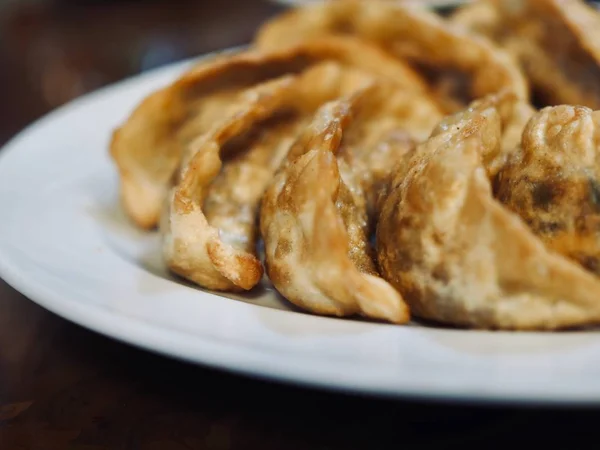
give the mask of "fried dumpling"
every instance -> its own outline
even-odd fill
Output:
[[[501,127],[500,145],[487,146],[488,151],[483,154],[483,163],[490,178],[495,179],[511,157],[518,149],[526,125],[535,112],[534,108],[526,101],[518,98],[515,94],[510,91],[504,90],[496,94],[490,95],[475,101],[467,108],[466,114],[492,107],[496,109]],[[465,119],[465,114],[454,114],[445,118],[440,127],[461,126]]]
[[[241,156],[225,171],[221,172],[222,167],[221,152],[226,153],[225,144],[250,129],[254,123],[263,120],[280,107],[282,97],[290,87],[294,79],[290,76],[257,86],[246,93],[247,101],[237,105],[237,111],[214,126],[214,130],[203,135],[190,145],[195,152],[183,168],[180,181],[170,194],[160,223],[165,261],[170,270],[204,287],[223,290],[250,289],[260,280],[263,272],[261,264],[255,255],[254,206],[256,199],[261,193],[260,187],[269,176],[269,164],[275,165],[278,151],[276,142],[267,142],[259,136],[253,144],[250,139],[247,145],[257,150],[250,157],[241,149],[232,149],[230,153],[241,152]],[[228,178],[235,178],[245,185],[228,184]],[[210,185],[221,173],[225,173],[212,190]],[[242,146],[247,143],[242,138]],[[208,223],[210,218],[215,225]],[[206,199],[212,193],[212,198]]]
[[[134,110],[125,123],[114,132],[110,148],[111,154],[117,165],[121,179],[121,198],[125,211],[138,226],[145,228],[153,228],[157,223],[164,200],[175,179],[190,142],[210,129],[215,122],[226,116],[246,90],[258,84],[284,75],[297,73],[319,62],[330,60],[336,61],[345,66],[359,67],[373,73],[402,80],[414,89],[425,90],[425,83],[409,67],[389,56],[376,47],[352,38],[331,38],[307,41],[291,48],[267,52],[253,50],[235,54],[227,54],[201,62],[172,84],[150,95]]]
[[[497,195],[499,200],[525,220],[534,233],[542,239],[546,247],[573,259],[595,274],[600,275],[600,112],[595,112],[585,107],[563,105],[543,109],[528,125],[524,133],[520,152],[514,154],[509,163],[500,172],[497,183]]]
[[[348,0],[344,1],[320,2],[284,12],[262,27],[255,40],[257,47],[271,49],[296,44],[307,38],[328,35],[355,35],[375,43],[402,59],[406,58],[430,77],[439,98],[450,112],[463,107],[472,100],[507,89],[512,91],[520,98],[526,98],[528,94],[526,82],[518,67],[511,57],[485,39],[480,38],[457,27],[452,27],[434,14],[421,8],[411,8],[394,2],[374,0],[368,1]]]
[[[549,249],[528,227],[524,221],[494,198],[484,161],[487,155],[494,154],[501,143],[501,120],[496,108],[484,102],[480,108],[472,108],[447,121],[442,122],[430,138],[417,149],[407,171],[394,179],[388,195],[383,203],[377,230],[377,252],[382,275],[401,292],[415,316],[450,324],[473,327],[511,329],[552,329],[591,324],[600,322],[600,280],[573,262]],[[557,129],[548,128],[550,134]]]
[[[258,231],[256,222],[261,196],[296,138],[321,104],[346,94],[357,91],[373,82],[372,76],[362,71],[327,62],[312,67],[297,76],[289,76],[262,84],[245,93],[246,102],[239,104],[236,110],[191,144],[191,156],[188,163],[183,166],[179,182],[173,190],[161,226],[164,237],[164,254],[168,267],[174,272],[206,288],[231,291],[251,289],[262,277],[262,266],[255,251]]]
[[[449,18],[450,22],[476,33],[489,37],[493,37],[499,32],[498,28],[501,24],[500,16],[500,12],[495,6],[492,0],[474,0],[456,9]]]
[[[596,109],[600,107],[600,13],[581,0],[481,0],[465,7],[465,11],[456,13],[454,21],[476,32],[483,33],[500,44],[517,58],[530,79],[539,103],[552,105],[563,104],[573,104],[587,106]]]
[[[379,277],[369,239],[372,230],[373,218],[377,211],[379,191],[385,189],[392,167],[403,162],[415,147],[415,140],[428,134],[442,113],[417,93],[403,90],[392,84],[379,83],[358,93],[323,106],[311,125],[293,146],[263,198],[260,219],[261,233],[264,241],[267,272],[273,284],[282,295],[299,307],[318,314],[344,316],[358,314],[402,324],[409,319],[409,313],[399,294]]]

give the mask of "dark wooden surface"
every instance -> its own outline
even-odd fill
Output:
[[[73,325],[38,307],[0,280],[0,449],[81,450],[120,449],[282,449],[417,448],[445,448],[494,442],[509,446],[524,440],[536,444],[571,444],[581,436],[595,430],[598,415],[595,410],[493,408],[366,398],[329,393],[255,380],[178,362],[132,348]],[[235,0],[162,2],[160,1],[78,1],[41,3],[2,12],[0,23],[0,144],[35,118],[78,95],[121,78],[176,59],[248,41],[258,23],[277,9],[266,1]]]

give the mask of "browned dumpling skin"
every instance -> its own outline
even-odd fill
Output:
[[[214,129],[197,139],[191,146],[194,151],[188,163],[183,167],[179,182],[168,197],[160,225],[163,241],[163,252],[166,263],[170,270],[204,287],[217,290],[234,290],[251,289],[260,279],[263,272],[261,264],[255,254],[254,216],[257,200],[262,192],[261,187],[269,175],[269,166],[277,164],[278,144],[257,134],[241,140],[242,149],[231,149],[242,152],[226,170],[222,170],[226,152],[224,148],[227,142],[249,131],[255,123],[259,123],[279,108],[283,97],[288,94],[294,81],[293,77],[290,76],[267,82],[247,92],[246,101],[237,103],[235,112],[215,125]],[[227,184],[233,178],[247,182],[245,186]],[[245,145],[251,148],[247,154],[242,151]],[[287,122],[278,129],[286,129]]]
[[[477,111],[492,107],[497,111],[501,128],[500,143],[487,145],[482,148],[483,163],[490,178],[495,179],[500,171],[515,152],[517,152],[526,125],[535,112],[534,108],[526,101],[517,97],[513,92],[504,90],[496,94],[487,96],[474,102],[467,108],[466,113]],[[448,129],[453,126],[461,126],[464,120],[464,114],[455,114],[445,118],[439,127]],[[495,134],[488,134],[485,138],[495,138]]]
[[[568,104],[583,105],[596,109],[600,108],[600,13],[581,0],[478,0],[457,13],[453,21],[472,30],[486,35],[497,42],[517,58],[530,79],[537,98],[540,103],[549,105]]]
[[[501,17],[499,11],[491,0],[474,0],[459,8],[450,16],[449,21],[454,24],[458,25],[478,34],[493,38],[499,32],[498,28],[501,23]]]
[[[209,132],[197,139],[190,147],[189,162],[183,166],[180,181],[174,188],[161,228],[164,234],[164,252],[167,265],[176,273],[206,288],[233,291],[250,289],[259,282],[263,269],[255,251],[258,232],[256,221],[261,196],[300,132],[310,121],[314,113],[323,103],[361,90],[375,81],[371,74],[331,62],[314,65],[301,74],[268,82],[246,92],[241,103]],[[415,117],[430,121],[438,112],[435,105],[414,108]],[[408,90],[419,96],[418,91]]]
[[[585,107],[569,106],[546,107],[529,123],[524,133],[521,149],[501,171],[498,178],[498,199],[513,211],[521,216],[529,226],[544,242],[548,248],[578,261],[585,268],[600,276],[600,133],[600,114]]]
[[[481,101],[481,107],[470,109],[442,123],[427,141],[418,147],[406,173],[400,173],[393,181],[390,191],[383,204],[377,231],[377,252],[382,275],[401,292],[415,316],[455,325],[482,328],[507,329],[550,329],[597,324],[600,320],[600,280],[577,264],[547,248],[520,217],[510,211],[494,198],[484,162],[485,155],[494,154],[501,143],[501,120],[496,107]]]
[[[433,13],[421,8],[409,7],[394,2],[373,0],[369,1],[347,0],[343,1],[319,2],[287,11],[268,22],[261,28],[255,40],[257,47],[271,49],[295,44],[307,38],[328,35],[354,35],[373,42],[398,57],[408,60],[422,69],[425,74],[432,77],[433,86],[448,111],[462,109],[471,100],[508,89],[512,91],[520,98],[527,98],[528,92],[525,79],[513,59],[488,41],[458,27],[453,27]]]
[[[261,82],[268,81],[287,74],[296,74],[317,63],[332,60],[349,67],[358,67],[375,74],[398,79],[415,89],[426,90],[425,84],[415,72],[406,65],[387,55],[376,47],[352,38],[330,38],[307,41],[291,48],[266,52],[251,50],[235,54],[227,54],[200,62],[174,83],[150,95],[137,106],[125,123],[114,132],[110,148],[110,152],[119,170],[121,185],[121,198],[125,211],[135,224],[143,228],[151,228],[156,225],[168,191],[176,179],[178,167],[187,162],[186,149],[195,138],[209,131],[214,124],[226,116],[246,90]]]
[[[366,201],[359,181],[345,163],[336,159],[335,151],[339,148],[344,120],[348,120],[349,105],[341,100],[332,105],[326,105],[309,132],[315,134],[306,140],[305,152],[279,173],[263,198],[261,213],[261,229],[265,245],[267,271],[270,279],[279,292],[297,306],[317,314],[344,316],[359,314],[400,323],[408,321],[409,313],[399,294],[378,276],[368,248]]]
[[[399,294],[379,277],[369,239],[377,210],[380,191],[384,190],[392,168],[406,160],[415,147],[415,140],[428,134],[442,114],[435,104],[418,93],[400,88],[394,83],[379,82],[370,88],[322,107],[311,125],[294,145],[263,198],[260,223],[269,278],[280,293],[297,306],[318,314],[345,316],[359,314],[396,323],[405,323],[409,318],[409,313]]]

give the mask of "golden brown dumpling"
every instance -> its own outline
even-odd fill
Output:
[[[282,145],[272,139],[266,139],[258,133],[234,143],[235,149],[225,148],[226,143],[249,131],[255,123],[259,123],[280,108],[283,96],[287,95],[294,80],[289,76],[257,86],[247,93],[247,102],[238,102],[236,111],[214,126],[213,130],[197,139],[191,146],[195,153],[183,168],[180,181],[169,196],[160,226],[163,237],[163,252],[167,266],[174,272],[204,287],[222,290],[251,289],[260,279],[263,272],[261,264],[255,254],[255,208],[262,191],[262,187],[278,163],[277,159],[285,149],[287,129],[296,125],[285,120],[277,124],[276,138],[284,139]],[[227,170],[222,170],[223,161],[228,150],[235,155]],[[249,152],[244,152],[245,147],[249,147]]]
[[[484,147],[483,162],[489,177],[493,179],[504,166],[509,158],[518,150],[517,148],[521,141],[523,131],[527,123],[535,112],[534,108],[526,101],[519,98],[510,91],[502,91],[497,94],[487,96],[471,103],[464,114],[455,114],[446,117],[439,127],[441,129],[456,126],[462,126],[466,116],[471,112],[492,107],[496,109],[501,127],[500,145],[488,145]],[[492,134],[490,138],[496,136]]]
[[[257,227],[256,221],[260,199],[276,170],[301,131],[310,121],[314,113],[323,103],[361,90],[376,80],[369,73],[328,62],[311,67],[301,74],[268,82],[245,92],[244,99],[231,114],[215,125],[211,131],[200,137],[190,146],[189,162],[183,166],[180,181],[174,189],[161,228],[165,236],[164,252],[167,265],[176,273],[204,287],[221,290],[251,289],[261,279],[262,267],[256,253]],[[415,109],[415,117],[430,121],[438,112],[434,105]]]
[[[576,260],[587,269],[600,276],[600,114],[585,107],[563,106],[545,108],[529,123],[524,133],[520,151],[514,154],[509,164],[500,171],[497,183],[498,197],[501,202],[524,219],[529,226],[544,242],[548,248]]]
[[[530,79],[539,102],[552,105],[563,104],[583,105],[596,109],[600,107],[600,13],[581,0],[479,0],[456,13],[453,21],[476,32],[484,34],[497,42],[516,57]]]
[[[260,225],[264,242],[267,271],[272,283],[282,295],[298,306],[315,313],[342,316],[360,314],[397,323],[406,322],[409,318],[408,311],[399,294],[379,277],[369,239],[377,210],[379,193],[384,190],[393,167],[405,161],[413,150],[417,139],[427,135],[442,115],[428,99],[413,91],[404,90],[393,83],[380,82],[370,88],[322,107],[311,125],[294,145],[263,198]]]
[[[500,12],[494,3],[494,0],[474,0],[461,7],[454,11],[449,20],[452,24],[460,26],[478,34],[493,38],[499,31],[499,27],[501,24],[501,19]]]
[[[308,41],[291,48],[267,52],[253,50],[235,54],[227,54],[203,61],[188,71],[174,83],[148,96],[133,112],[124,124],[114,132],[110,150],[118,168],[121,179],[121,197],[125,211],[138,226],[145,228],[153,228],[157,223],[164,200],[175,179],[183,158],[187,163],[186,149],[194,139],[210,130],[213,125],[227,115],[245,91],[259,83],[288,74],[295,74],[319,62],[331,60],[349,67],[359,67],[368,72],[397,79],[414,89],[425,90],[425,84],[410,68],[375,47],[351,38],[331,38]]]
[[[526,98],[528,94],[525,80],[518,67],[511,58],[488,41],[449,25],[436,15],[421,8],[413,8],[393,2],[373,0],[369,1],[347,0],[343,1],[319,2],[287,11],[265,24],[258,33],[255,41],[259,48],[273,49],[295,44],[305,39],[326,35],[355,35],[375,43],[400,58],[409,60],[431,78],[439,98],[450,112],[465,107],[470,100],[509,89],[520,98]]]
[[[472,108],[442,123],[427,141],[417,149],[407,171],[398,173],[383,204],[377,230],[377,252],[382,275],[401,292],[415,316],[455,325],[485,328],[518,329],[552,329],[591,324],[600,322],[600,280],[576,264],[547,248],[520,217],[510,211],[494,198],[484,161],[487,155],[494,154],[501,143],[501,119],[495,106],[482,101],[479,107]]]

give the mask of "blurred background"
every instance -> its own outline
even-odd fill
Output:
[[[269,0],[221,0],[215,1],[193,0],[0,0],[0,146],[34,119],[80,95],[116,81],[165,64],[221,48],[242,44],[249,41],[260,22],[281,8]]]

